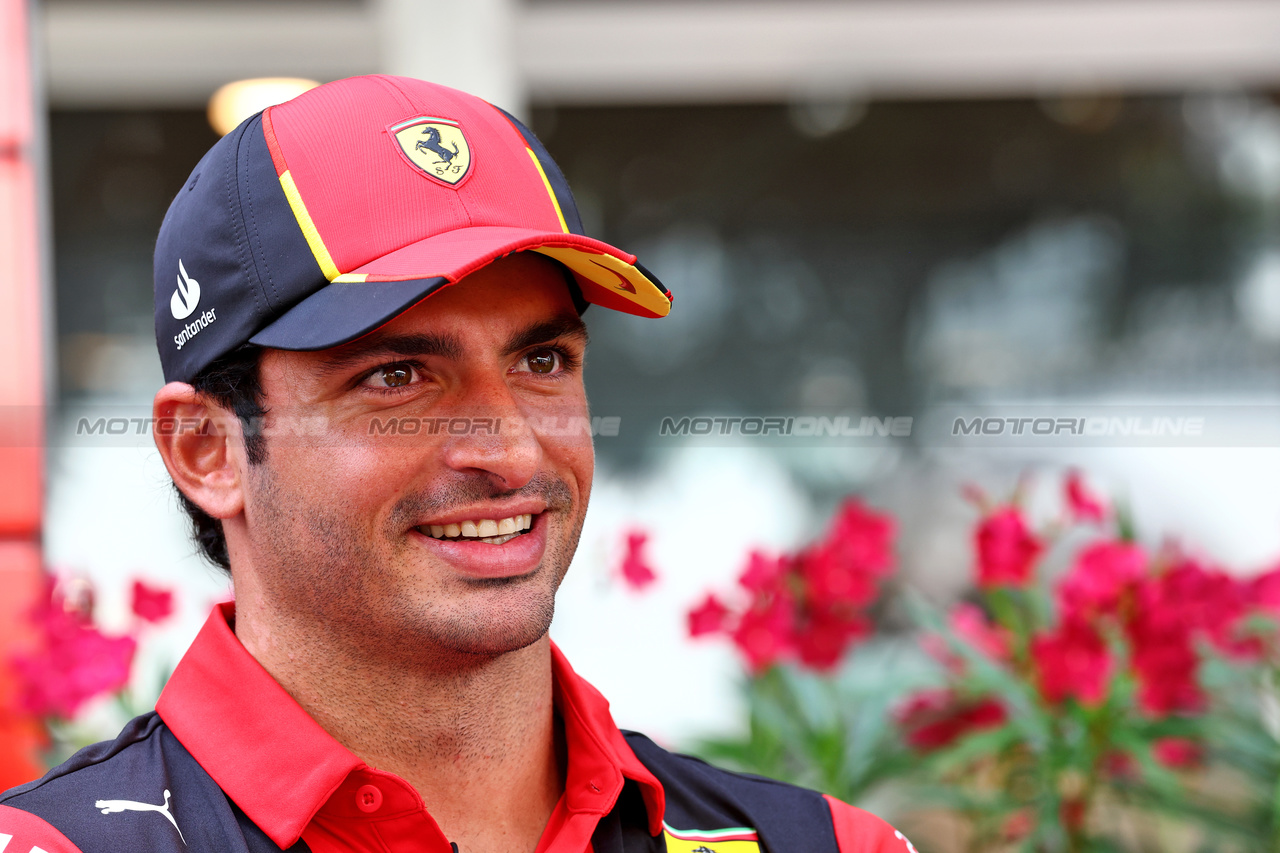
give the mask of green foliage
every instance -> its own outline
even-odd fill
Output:
[[[909,774],[918,759],[895,737],[890,706],[904,692],[937,682],[935,668],[913,644],[879,639],[858,647],[835,674],[821,675],[790,666],[775,666],[746,680],[743,687],[748,709],[748,729],[743,736],[708,739],[695,744],[693,751],[711,761],[743,771],[793,781],[853,803],[861,802],[880,786]]]
[[[749,722],[743,735],[703,741],[693,750],[713,761],[804,785],[874,809],[908,830],[919,849],[947,853],[1280,853],[1280,569],[1245,581],[1167,547],[1149,555],[1138,542],[1129,513],[1108,511],[1075,480],[1069,497],[1075,515],[1040,533],[1027,526],[1016,503],[984,506],[985,516],[975,533],[975,588],[969,600],[946,613],[907,592],[900,602],[919,629],[915,636],[875,636],[845,653],[839,666],[826,672],[778,662],[747,677],[743,684]],[[1050,578],[1042,568],[1058,546],[1067,569]]]

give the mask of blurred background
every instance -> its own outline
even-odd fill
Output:
[[[38,392],[46,404],[39,516],[12,535],[39,543],[44,566],[94,581],[104,622],[124,622],[131,579],[178,589],[179,615],[143,652],[173,663],[227,583],[197,557],[149,435],[86,435],[77,425],[103,417],[145,417],[161,377],[151,329],[151,253],[169,199],[216,136],[209,98],[230,81],[279,76],[320,81],[378,71],[421,77],[470,90],[523,116],[566,172],[589,232],[636,253],[677,295],[671,317],[658,323],[593,310],[587,380],[595,416],[620,417],[618,434],[597,437],[598,480],[586,531],[552,631],[578,668],[612,699],[618,721],[674,744],[739,725],[738,664],[727,646],[688,643],[684,614],[710,587],[733,582],[751,547],[791,548],[823,527],[840,498],[856,493],[899,518],[899,581],[940,602],[962,590],[970,572],[968,483],[998,497],[1076,467],[1129,508],[1151,540],[1172,533],[1246,574],[1280,560],[1280,6],[1272,0],[502,0],[245,0],[8,0],[8,46],[29,48],[31,108],[27,162],[38,190],[39,271],[0,282],[42,332],[2,367],[17,377],[7,404]],[[661,434],[664,418],[753,417],[910,418],[909,434],[797,438]],[[1137,426],[1090,436],[954,435],[954,418],[1082,417],[1096,413]],[[629,532],[643,532],[657,582],[636,593],[618,574]],[[1157,428],[1200,417],[1203,430]],[[681,684],[680,702],[656,685]]]

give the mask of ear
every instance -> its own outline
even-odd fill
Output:
[[[180,491],[213,518],[224,520],[238,515],[244,507],[241,474],[246,463],[239,420],[233,413],[199,395],[191,385],[172,381],[157,391],[153,406],[153,433],[155,442],[171,477]]]

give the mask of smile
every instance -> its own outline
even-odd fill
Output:
[[[467,540],[496,545],[501,545],[515,538],[531,528],[532,524],[532,514],[523,514],[497,520],[489,519],[470,520],[444,525],[421,525],[416,528],[419,532],[432,538],[449,541]]]

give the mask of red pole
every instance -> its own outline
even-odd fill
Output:
[[[40,533],[43,490],[43,408],[45,400],[44,342],[46,330],[42,307],[44,287],[40,261],[40,211],[34,162],[36,111],[31,65],[29,0],[0,0],[0,790],[40,775],[39,749],[43,742],[38,722],[16,708],[15,685],[8,658],[33,630],[26,617],[41,579]]]

